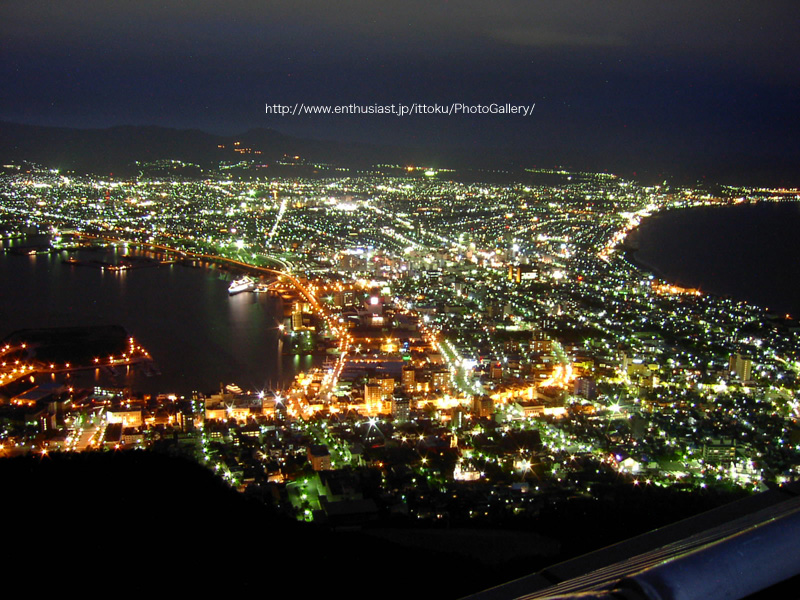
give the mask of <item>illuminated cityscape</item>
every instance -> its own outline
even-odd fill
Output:
[[[319,2],[99,2],[0,2],[0,263],[0,509],[5,525],[7,587],[42,594],[198,595],[493,600],[605,598],[707,600],[794,597],[800,577],[800,293],[800,144],[797,3],[517,2]]]
[[[634,486],[671,486],[688,491],[714,487],[755,491],[797,479],[800,346],[796,321],[752,305],[670,285],[632,264],[628,236],[646,216],[673,209],[752,202],[797,202],[797,190],[725,188],[717,195],[680,187],[646,187],[608,174],[540,172],[552,182],[542,185],[457,183],[448,171],[408,167],[391,174],[369,173],[315,178],[242,179],[220,171],[201,180],[144,176],[121,180],[63,174],[44,169],[8,169],[2,179],[2,208],[8,222],[50,233],[50,244],[24,250],[57,254],[68,266],[73,252],[88,245],[127,245],[157,251],[160,261],[212,260],[254,278],[239,293],[267,292],[287,299],[281,327],[287,348],[325,355],[324,365],[300,374],[288,389],[246,390],[229,381],[225,388],[180,395],[166,388],[160,395],[140,395],[128,388],[83,390],[38,384],[42,375],[70,370],[70,364],[45,364],[31,357],[22,341],[3,347],[2,380],[33,383],[3,404],[2,453],[146,447],[169,432],[190,453],[240,491],[252,486],[274,486],[281,511],[305,521],[357,522],[395,514],[422,521],[490,521],[500,515],[534,515],[555,498],[602,496],[610,479]],[[72,368],[141,364],[154,371],[148,352],[131,338],[126,352],[77,363]],[[137,268],[131,262],[103,268]]]

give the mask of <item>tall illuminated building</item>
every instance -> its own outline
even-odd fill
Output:
[[[740,354],[737,353],[730,356],[729,361],[729,375],[736,375],[740,381],[745,382],[751,380],[752,363],[751,359]]]

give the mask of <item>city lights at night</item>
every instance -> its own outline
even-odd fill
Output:
[[[9,0],[0,7],[4,93],[0,99],[0,457],[8,582],[25,591],[182,595],[508,600],[600,598],[708,600],[792,597],[800,576],[800,325],[800,192],[796,6],[788,2],[751,3],[559,2],[317,2],[25,2]]]

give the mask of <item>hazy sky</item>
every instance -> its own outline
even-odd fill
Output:
[[[797,172],[800,93],[800,7],[794,2],[513,1],[277,1],[205,1],[139,2],[6,0],[0,4],[0,118],[27,123],[73,126],[152,124],[234,133],[253,127],[272,127],[293,135],[410,144],[464,145],[483,153],[500,146],[518,150],[522,160],[591,168],[693,169],[725,170],[740,165]],[[537,105],[530,116],[284,117],[265,115],[265,103],[304,104],[442,103]]]

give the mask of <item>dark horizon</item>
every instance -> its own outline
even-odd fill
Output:
[[[176,2],[112,6],[93,2],[32,5],[12,0],[0,7],[0,45],[4,58],[0,73],[8,86],[0,102],[1,120],[40,125],[83,128],[142,125],[198,129],[216,134],[240,133],[256,127],[272,128],[297,138],[428,148],[455,148],[478,155],[504,154],[533,165],[565,165],[577,169],[661,173],[711,179],[744,173],[760,181],[795,182],[800,150],[794,142],[800,130],[797,111],[800,89],[793,64],[800,53],[794,5],[785,1],[757,7],[745,3],[645,5],[624,1],[600,5],[580,0],[542,7],[507,0],[499,3],[372,3],[357,1],[333,9],[311,0],[289,4],[267,4],[238,1],[223,7],[209,2],[192,3],[191,8]],[[384,105],[414,102],[428,104],[506,105],[535,106],[529,115],[371,115],[282,116],[266,114],[265,105]]]
[[[608,160],[574,157],[570,160],[538,159],[509,147],[483,148],[480,154],[468,147],[449,144],[443,145],[384,144],[319,137],[294,137],[277,128],[255,127],[232,133],[217,134],[197,127],[186,128],[157,125],[115,125],[107,127],[80,127],[39,125],[0,120],[5,144],[0,147],[0,157],[7,162],[23,161],[81,173],[99,173],[115,172],[124,177],[137,161],[174,159],[210,165],[222,157],[215,151],[216,143],[242,139],[267,152],[265,158],[273,161],[285,155],[301,154],[303,159],[352,168],[389,163],[404,166],[412,165],[459,170],[463,176],[479,179],[481,173],[493,180],[500,176],[503,181],[528,179],[525,169],[554,169],[575,172],[611,173],[647,185],[661,184],[710,186],[714,190],[718,185],[793,188],[800,186],[800,173],[790,161],[755,161],[742,155],[724,163],[662,163],[643,157],[632,157],[628,160]],[[92,143],[102,143],[103,153],[99,154],[92,147]],[[196,146],[198,139],[205,145]]]

